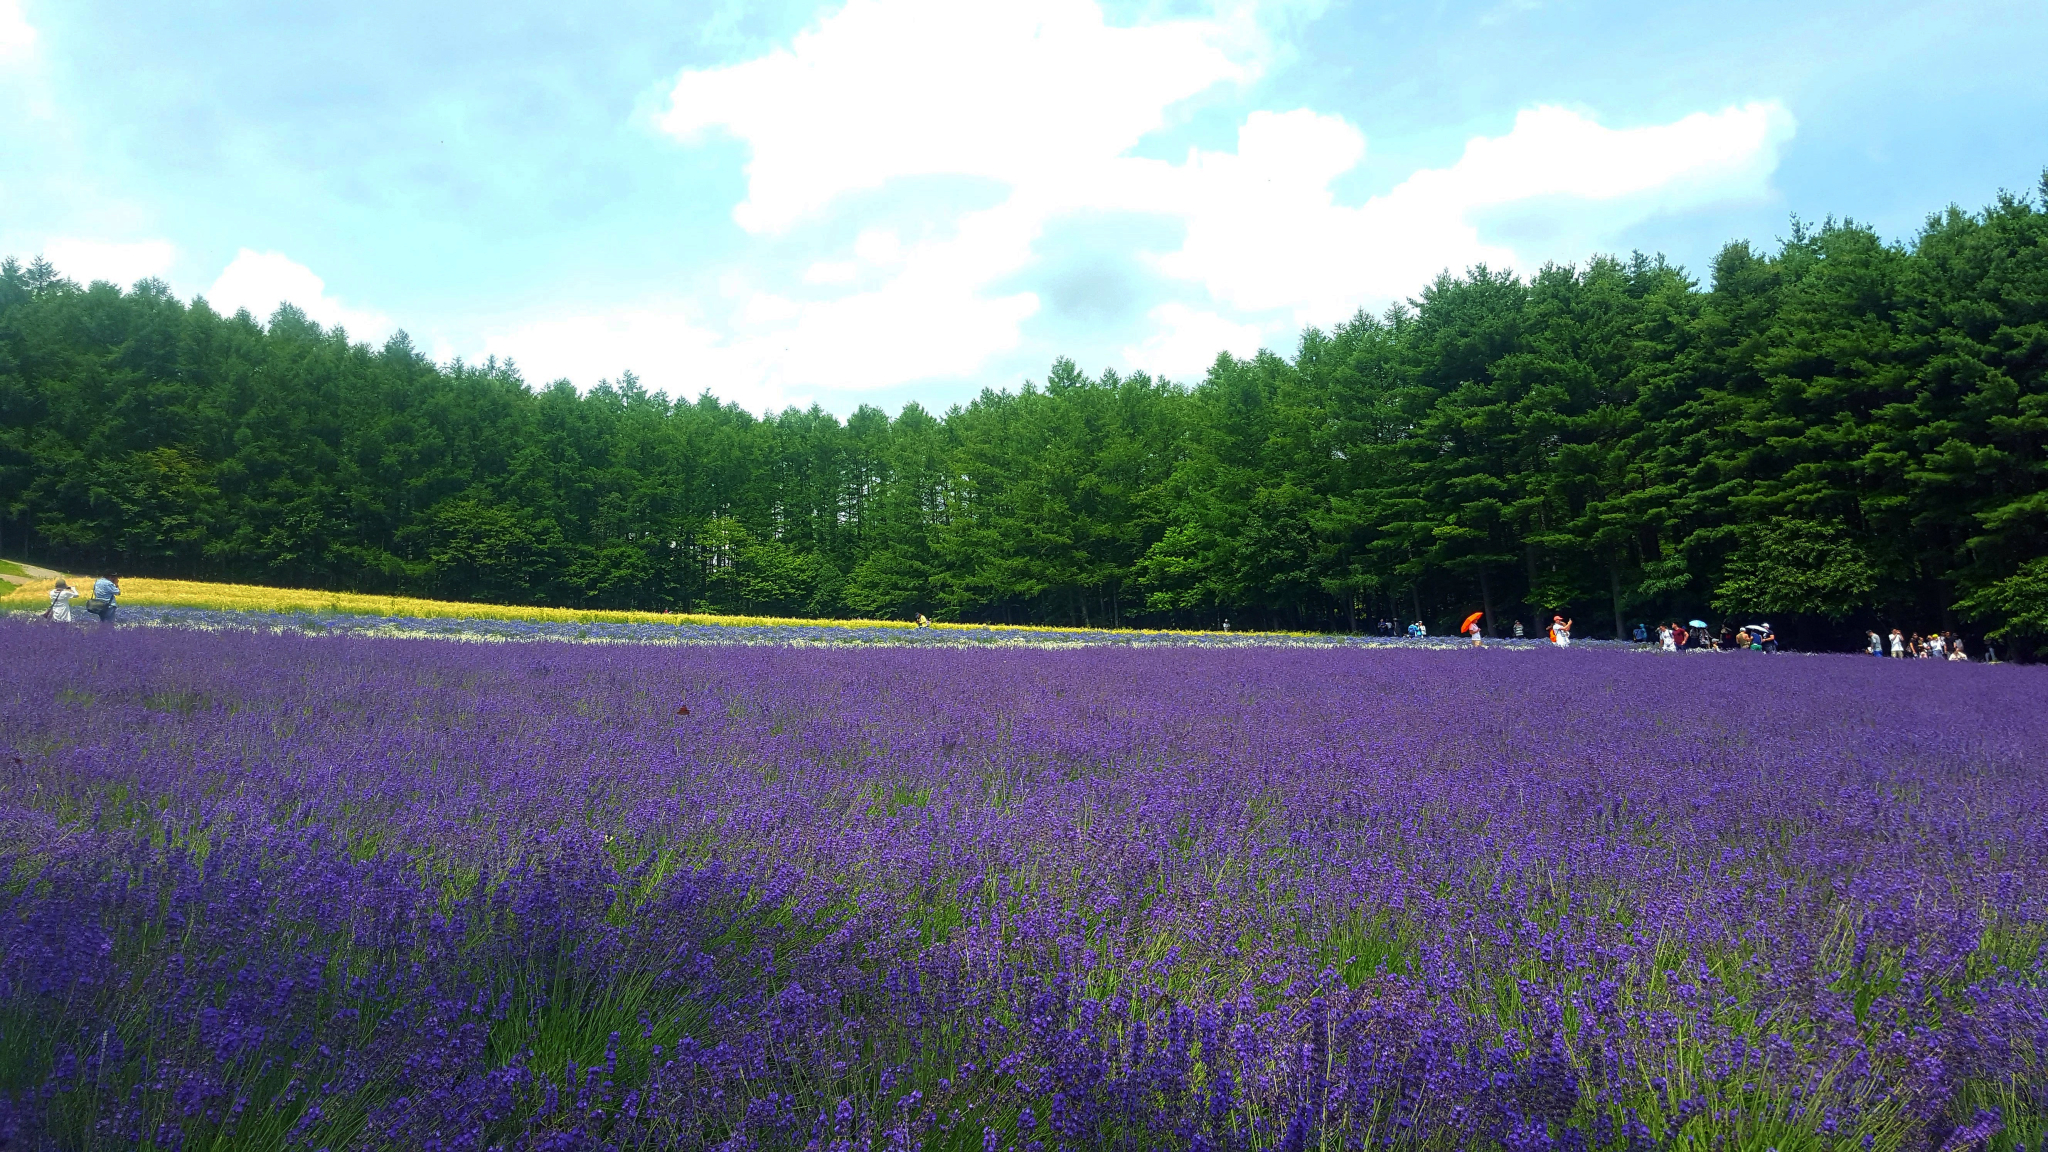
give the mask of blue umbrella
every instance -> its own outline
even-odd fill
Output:
[[[1695,619],[1688,621],[1688,627],[1700,628],[1704,628],[1708,626],[1706,622],[1702,620]]]

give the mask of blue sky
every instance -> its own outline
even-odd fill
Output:
[[[2048,159],[2048,99],[2037,48],[2048,41],[2048,4],[2011,2],[1402,4],[864,0],[843,4],[558,5],[405,2],[117,4],[101,0],[0,0],[0,253],[45,254],[73,279],[161,277],[180,293],[265,315],[284,298],[368,341],[401,328],[437,359],[511,356],[534,383],[565,377],[584,387],[627,370],[673,396],[708,391],[751,407],[946,404],[1042,375],[1051,358],[1194,379],[1218,350],[1292,349],[1300,329],[1414,295],[1436,271],[1481,261],[1520,269],[1641,248],[1700,270],[1727,239],[1775,241],[1791,217],[1851,216],[1905,240],[1930,210],[2033,187]]]

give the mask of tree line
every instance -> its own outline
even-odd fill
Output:
[[[1292,355],[1223,356],[1193,385],[1054,362],[1045,378],[936,413],[863,407],[843,421],[815,407],[759,417],[709,396],[673,401],[626,376],[580,393],[565,381],[531,388],[509,362],[434,364],[401,333],[373,349],[284,305],[265,322],[178,299],[160,282],[76,285],[41,260],[0,262],[0,549],[82,568],[573,606],[1078,624],[1350,630],[1418,618],[1438,631],[1481,609],[1495,633],[1565,611],[1583,634],[1620,633],[1636,620],[1768,616],[1789,640],[1838,645],[1876,623],[2001,634],[2023,649],[2048,633],[2048,173],[2036,197],[2003,194],[1981,211],[1944,210],[1902,245],[1853,222],[1799,223],[1773,248],[1727,244],[1703,284],[1660,257],[1598,258],[1521,277],[1483,267],[1441,276],[1407,304],[1302,334]]]

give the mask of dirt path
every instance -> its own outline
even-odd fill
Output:
[[[19,561],[12,561],[15,565],[22,569],[25,575],[18,576],[10,574],[0,573],[0,579],[12,585],[20,585],[34,581],[51,580],[65,574]]]

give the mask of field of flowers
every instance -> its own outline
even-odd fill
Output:
[[[986,643],[995,638],[1076,637],[1092,643],[1113,635],[1128,641],[1173,643],[1209,633],[1162,630],[1104,630],[1032,625],[995,625],[936,622],[920,630],[909,621],[817,619],[569,608],[432,600],[409,597],[184,580],[131,577],[121,582],[123,619],[204,625],[452,636],[475,639],[607,639],[781,643],[793,638],[833,642],[948,642],[933,633],[966,633],[952,642]],[[39,614],[47,606],[52,580],[32,580],[0,587],[0,612]],[[73,585],[88,590],[90,577],[72,577]],[[1309,637],[1313,634],[1262,633],[1266,636]],[[920,637],[897,636],[914,630]]]
[[[431,600],[411,597],[197,581],[132,577],[123,580],[121,602],[124,608],[179,609],[284,615],[347,615],[410,619],[531,622],[554,624],[675,624],[772,625],[817,623],[770,617],[721,616],[596,609],[578,609]],[[28,581],[0,592],[0,609],[41,611],[47,604],[52,581]],[[907,622],[849,621],[852,625],[880,628],[909,628]],[[74,585],[90,589],[74,578]]]
[[[2048,679],[2042,669],[1843,657],[1282,647],[887,647],[506,643],[196,628],[67,627],[0,619],[0,1145],[12,1148],[1332,1149],[1369,1147],[2039,1149],[2048,1115]]]

